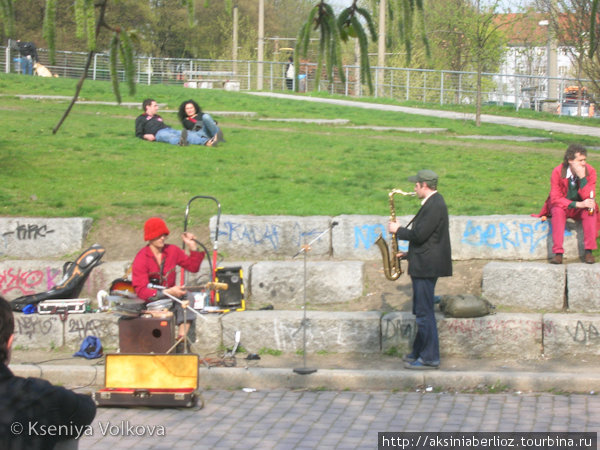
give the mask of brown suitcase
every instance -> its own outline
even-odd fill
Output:
[[[94,399],[97,406],[146,407],[192,407],[197,405],[200,398],[200,409],[204,405],[198,390],[198,379],[199,359],[197,354],[107,354],[105,365],[105,387],[94,393]]]

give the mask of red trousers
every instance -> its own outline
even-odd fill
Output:
[[[564,253],[563,244],[567,217],[582,222],[584,238],[584,250],[593,250],[597,248],[596,238],[597,234],[596,225],[598,211],[596,211],[591,216],[587,209],[578,208],[568,209],[564,209],[560,207],[553,207],[551,210],[551,218],[553,243],[552,252],[562,254]]]

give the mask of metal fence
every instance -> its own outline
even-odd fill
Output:
[[[332,81],[323,72],[317,90],[354,97],[371,96],[390,98],[402,101],[445,104],[475,104],[477,73],[383,67],[371,67],[374,92],[370,92],[364,80],[360,80],[360,67],[349,65],[343,67],[345,78],[343,83],[337,72]],[[137,70],[137,84],[170,84],[196,88],[224,88],[230,90],[249,90],[261,88],[268,91],[286,91],[285,62],[270,62],[166,58],[144,57],[140,56],[136,58]],[[482,102],[540,110],[546,104],[554,106],[561,101],[564,88],[569,85],[589,85],[589,81],[570,78],[553,78],[520,74],[506,74],[484,73],[482,77]],[[39,61],[54,74],[61,77],[78,78],[82,76],[87,58],[86,52],[57,51],[55,64],[49,64],[48,50],[38,49]],[[88,75],[89,80],[109,80],[109,55],[105,53],[96,53],[93,58]],[[299,91],[304,92],[314,90],[316,81],[316,64],[302,63],[297,68],[299,77]],[[20,71],[19,52],[9,47],[0,47],[6,56],[0,63],[0,70],[7,73]],[[118,72],[121,79],[125,81],[123,68],[119,65]],[[262,79],[258,80],[259,64],[262,64]],[[548,84],[553,91],[548,96]]]

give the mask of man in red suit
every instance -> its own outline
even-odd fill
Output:
[[[551,177],[551,188],[549,196],[539,216],[549,216],[551,219],[553,246],[551,251],[555,254],[549,263],[562,265],[564,252],[563,245],[566,220],[570,218],[582,222],[584,237],[584,262],[590,264],[595,262],[592,252],[596,247],[598,208],[594,199],[596,192],[596,170],[586,162],[587,156],[587,150],[579,144],[571,144],[566,150],[563,162],[553,169]]]

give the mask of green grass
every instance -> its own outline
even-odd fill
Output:
[[[134,137],[134,119],[142,110],[121,106],[77,104],[56,136],[51,131],[66,109],[67,101],[17,98],[14,94],[73,95],[76,80],[29,77],[2,74],[0,78],[0,113],[4,130],[0,138],[0,213],[4,216],[85,216],[114,219],[139,224],[139,220],[155,214],[179,222],[188,200],[195,195],[212,195],[221,201],[223,214],[288,215],[388,214],[387,192],[392,188],[413,189],[406,177],[425,167],[440,173],[440,191],[444,194],[451,215],[524,214],[538,212],[547,195],[551,169],[560,162],[566,146],[574,141],[594,146],[594,138],[485,124],[478,128],[470,121],[448,120],[420,116],[268,98],[218,90],[191,90],[176,86],[139,86],[135,96],[123,95],[123,101],[140,103],[147,96],[167,105],[168,111],[161,112],[168,124],[178,127],[175,111],[180,102],[193,96],[206,111],[256,111],[255,118],[215,116],[225,131],[227,142],[217,148],[173,146],[142,141]],[[337,126],[259,121],[264,117],[345,118],[353,125],[399,126],[447,128],[448,132],[430,135],[384,131],[352,130]],[[460,138],[471,134],[553,137],[550,143],[518,143],[507,141],[479,141]],[[80,97],[85,100],[114,101],[108,82],[86,81]],[[414,198],[396,201],[398,215],[414,213],[419,204]],[[194,205],[194,218],[204,221],[215,212],[213,204]],[[598,165],[599,152],[590,151],[590,163]]]

